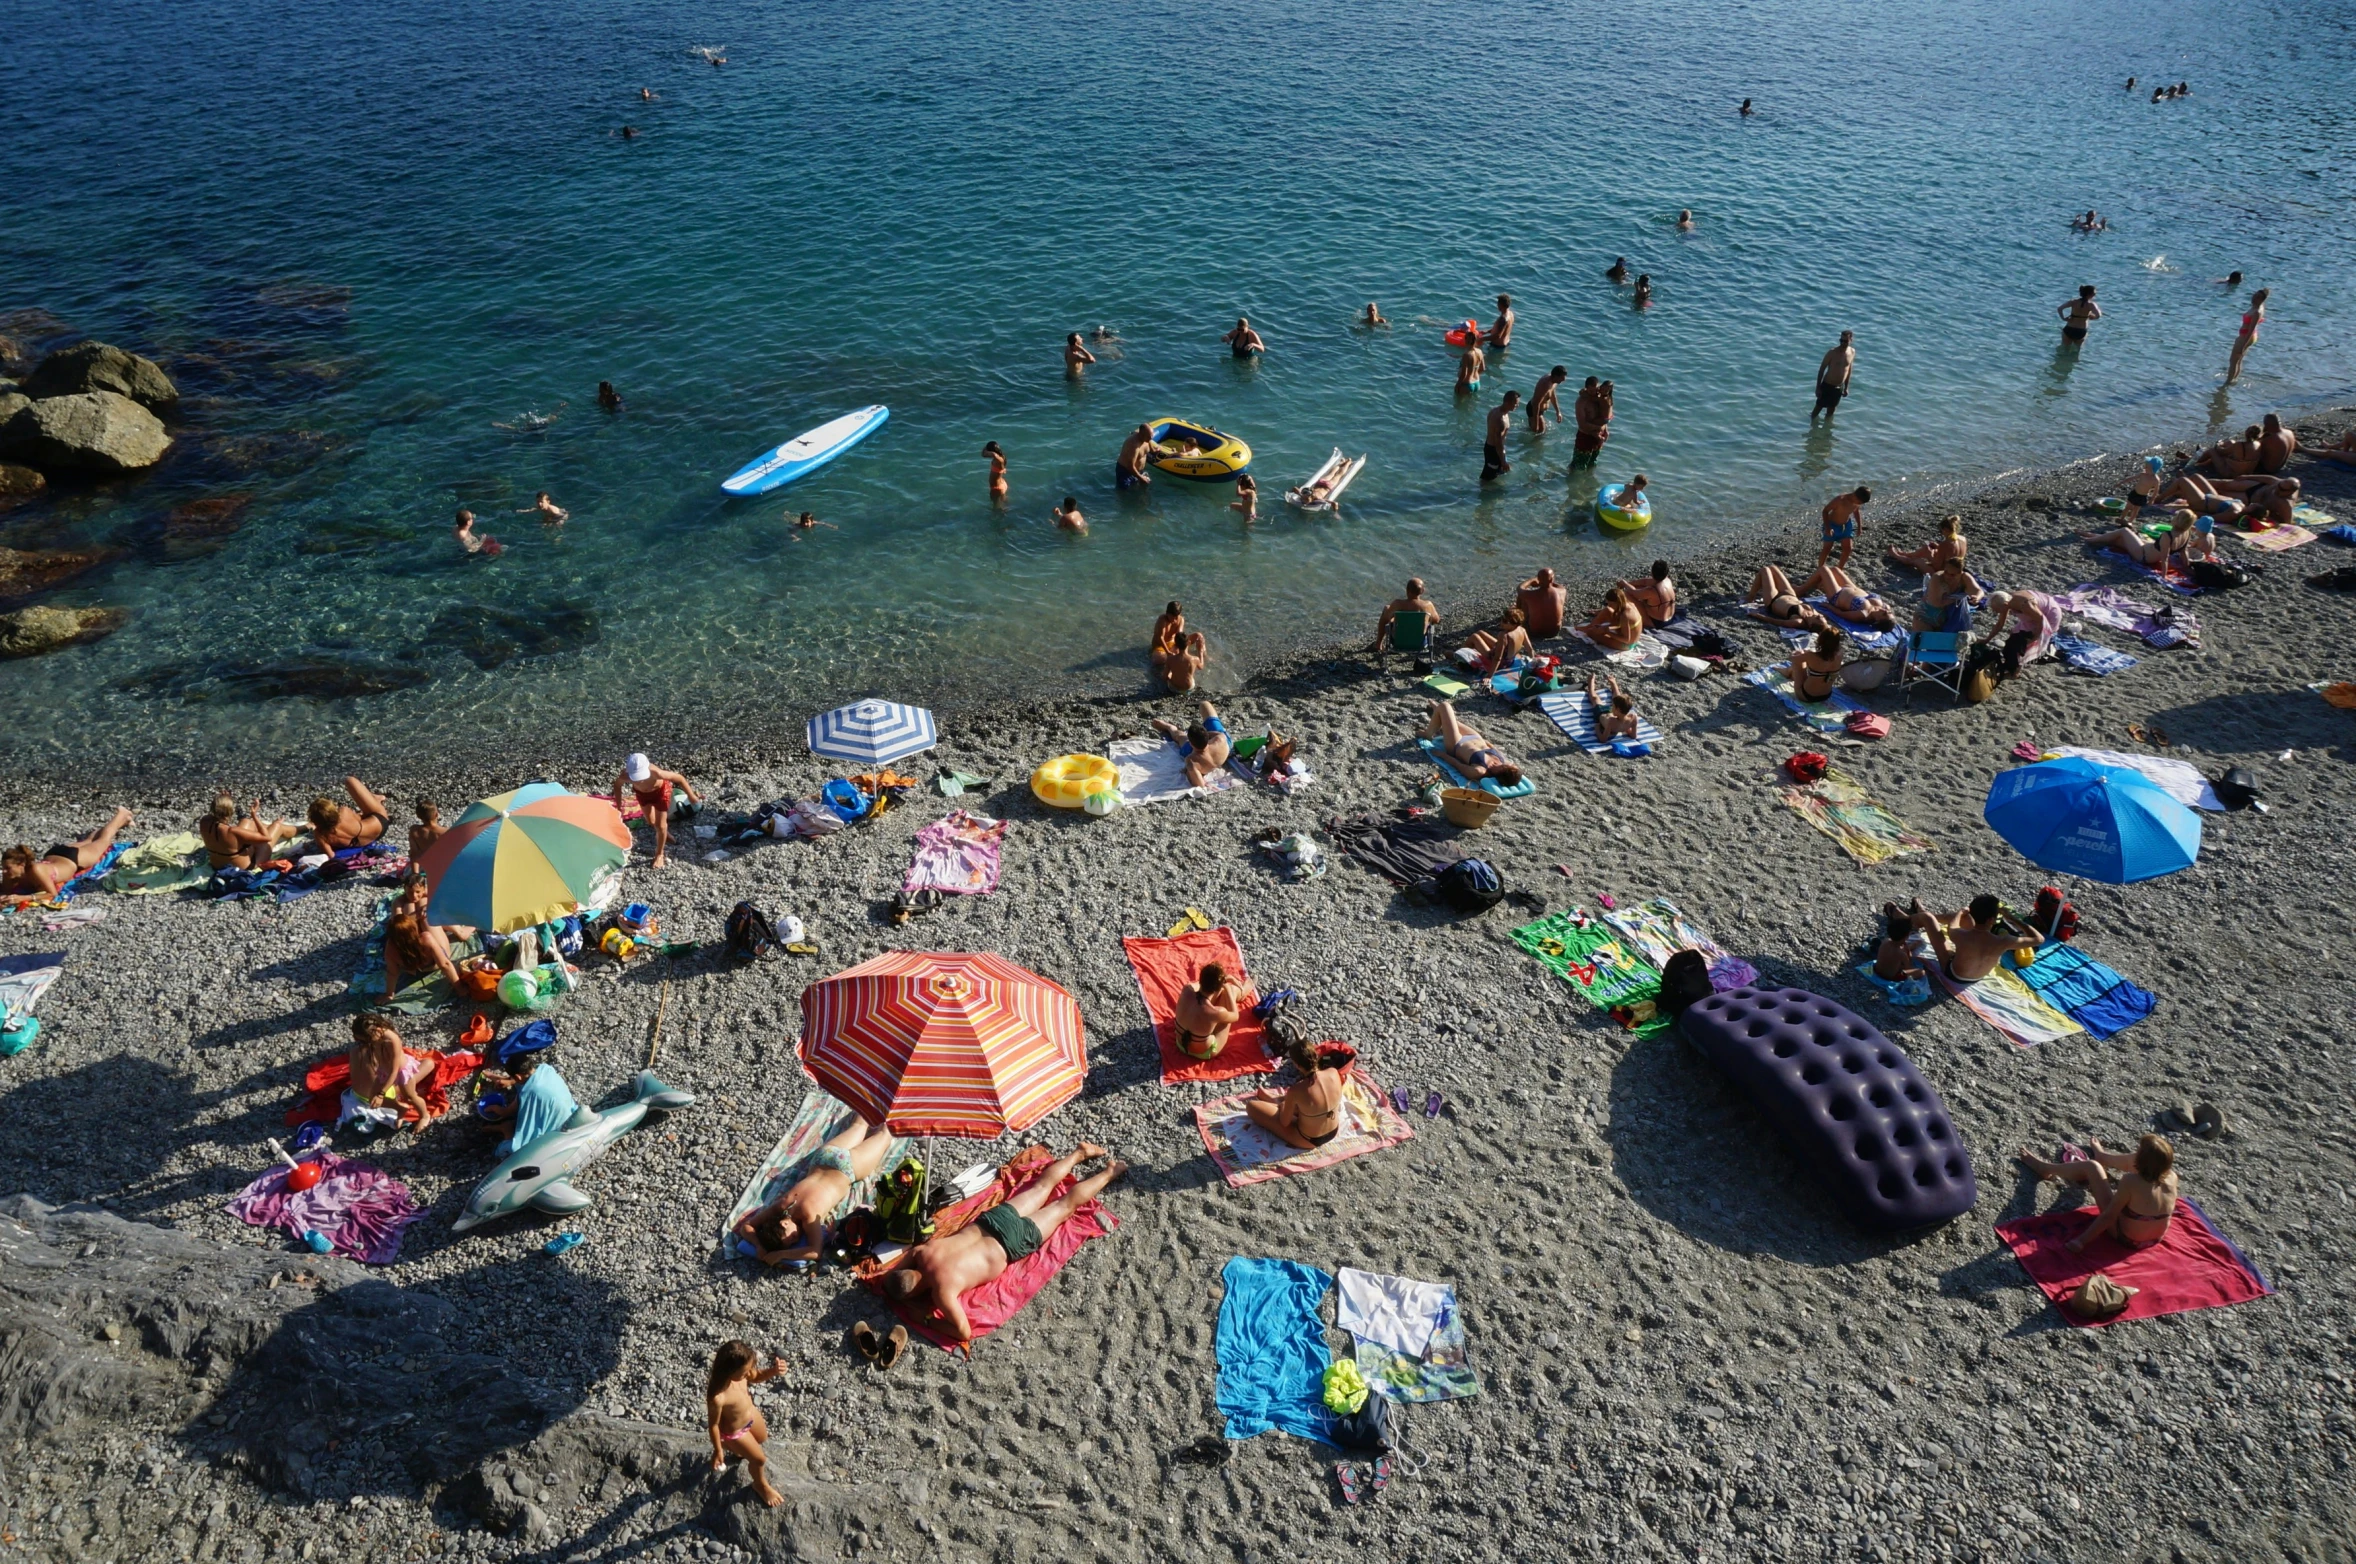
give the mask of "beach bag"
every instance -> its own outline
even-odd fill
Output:
[[[2205,591],[2222,592],[2246,585],[2251,578],[2247,571],[2237,566],[2209,560],[2198,560],[2191,565],[2190,572],[2193,582]]]
[[[1688,645],[1688,651],[1697,658],[1730,658],[1737,654],[1735,645],[1716,629],[1703,629],[1693,635]]]
[[[768,917],[749,901],[740,901],[730,911],[724,923],[725,952],[732,959],[750,961],[776,949],[780,942],[776,931]]]
[[[865,817],[873,808],[873,800],[852,783],[844,780],[835,780],[824,784],[819,800],[845,823],[855,822]]]
[[[2003,653],[1984,644],[1972,650],[1960,688],[1963,703],[1978,704],[1991,699],[1995,693],[1998,675],[2003,663]]]
[[[1659,992],[1655,1005],[1657,1012],[1676,1017],[1691,1005],[1710,996],[1715,991],[1709,972],[1707,959],[1701,951],[1688,948],[1674,952],[1663,967]]]
[[[1792,781],[1805,784],[1819,780],[1824,776],[1829,762],[1827,757],[1821,753],[1804,751],[1789,756],[1782,764],[1782,768]]]
[[[1836,682],[1842,688],[1855,693],[1872,692],[1886,684],[1893,668],[1891,659],[1860,659],[1844,664],[1836,675]]]
[[[1887,737],[1893,729],[1891,719],[1885,715],[1867,711],[1849,713],[1844,724],[1847,732],[1856,737],[1876,740]]]
[[[1671,655],[1667,662],[1667,667],[1676,677],[1690,682],[1698,680],[1710,670],[1710,664],[1702,659],[1680,653]]]
[[[924,1166],[920,1160],[911,1157],[886,1176],[878,1192],[875,1205],[875,1219],[887,1241],[902,1244],[915,1244],[934,1235],[934,1224],[922,1210]]]
[[[1484,912],[1504,898],[1503,879],[1494,867],[1483,860],[1468,857],[1451,864],[1437,876],[1434,885],[1437,899],[1462,916]]]
[[[2215,791],[2228,810],[2241,810],[2250,808],[2257,801],[2258,790],[2254,775],[2244,768],[2236,767],[2228,770],[2212,784]]]
[[[2104,1273],[2097,1272],[2076,1288],[2065,1301],[2064,1306],[2077,1319],[2093,1321],[2106,1320],[2121,1314],[2131,1302],[2134,1292],[2115,1282]]]
[[[2048,886],[2040,889],[2035,900],[2032,918],[2033,926],[2048,940],[2066,942],[2074,938],[2079,929],[2079,918],[2076,908],[2056,888]]]

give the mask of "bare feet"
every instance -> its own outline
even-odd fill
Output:
[[[1103,1175],[1109,1182],[1118,1182],[1128,1170],[1129,1165],[1124,1161],[1116,1159],[1109,1162],[1103,1171]]]
[[[110,828],[118,830],[129,827],[134,821],[133,812],[126,806],[116,806]]]
[[[666,855],[657,855],[648,866],[652,869],[661,869],[666,867],[667,859]]]
[[[1110,1155],[1108,1149],[1089,1141],[1082,1141],[1076,1146],[1074,1156],[1082,1162]]]
[[[783,1495],[764,1478],[756,1483],[755,1492],[765,1506],[771,1508],[776,1508],[784,1504]]]

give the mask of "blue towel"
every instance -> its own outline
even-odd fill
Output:
[[[1438,737],[1418,740],[1422,752],[1457,785],[1468,789],[1477,787],[1503,800],[1524,797],[1534,792],[1534,784],[1525,771],[1521,781],[1509,788],[1487,777],[1475,782],[1455,766]]]
[[[495,1150],[503,1160],[519,1148],[527,1147],[564,1126],[577,1110],[578,1106],[566,1082],[553,1065],[543,1063],[537,1067],[517,1091],[517,1107],[511,1136]]]
[[[1929,1003],[1933,995],[1927,978],[1917,978],[1903,981],[1884,978],[1877,973],[1872,962],[1865,962],[1855,967],[1856,973],[1879,991],[1894,1006],[1910,1008]]]
[[[82,891],[99,889],[99,883],[123,854],[137,843],[118,839],[91,868],[81,871],[61,884],[55,894],[58,901],[69,901]]]
[[[1276,1429],[1321,1442],[1327,1439],[1329,1420],[1323,1404],[1323,1374],[1332,1359],[1319,1309],[1334,1280],[1328,1273],[1295,1262],[1235,1257],[1223,1268],[1224,1295],[1214,1341],[1218,1365],[1215,1404],[1227,1416],[1226,1437],[1237,1441]]]
[[[2068,667],[2097,676],[2104,676],[2133,667],[2138,662],[2136,658],[2084,639],[2058,633],[2050,644]]]
[[[2321,535],[2339,543],[2356,545],[2356,525],[2340,523],[2322,530]]]
[[[2034,961],[2016,973],[2024,983],[2055,1009],[2059,1009],[2096,1039],[2108,1039],[2155,1012],[2156,997],[2073,945],[2051,942],[2039,947]]]
[[[1540,697],[1538,703],[1541,712],[1578,746],[1592,754],[1630,754],[1630,750],[1600,740],[1596,734],[1594,714],[1584,690],[1553,693]],[[1666,741],[1657,726],[1639,715],[1635,742],[1643,747],[1633,753],[1646,754]]]

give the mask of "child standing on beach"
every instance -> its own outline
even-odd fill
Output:
[[[1837,545],[1839,552],[1839,564],[1844,568],[1849,564],[1855,544],[1862,505],[1871,499],[1870,488],[1860,485],[1855,490],[1836,496],[1824,506],[1821,513],[1822,545],[1817,563],[1820,568],[1830,560]]]
[[[757,1494],[765,1506],[776,1508],[784,1499],[766,1478],[765,1441],[770,1431],[750,1392],[752,1386],[782,1376],[785,1367],[773,1351],[767,1369],[756,1368],[756,1350],[741,1340],[727,1340],[717,1350],[707,1378],[708,1429],[713,1449],[711,1470],[723,1471],[730,1451],[745,1459]]]

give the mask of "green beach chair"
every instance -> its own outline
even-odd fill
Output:
[[[1422,660],[1430,659],[1431,631],[1428,614],[1420,610],[1404,610],[1393,616],[1388,639],[1380,649],[1382,653],[1403,652]]]

